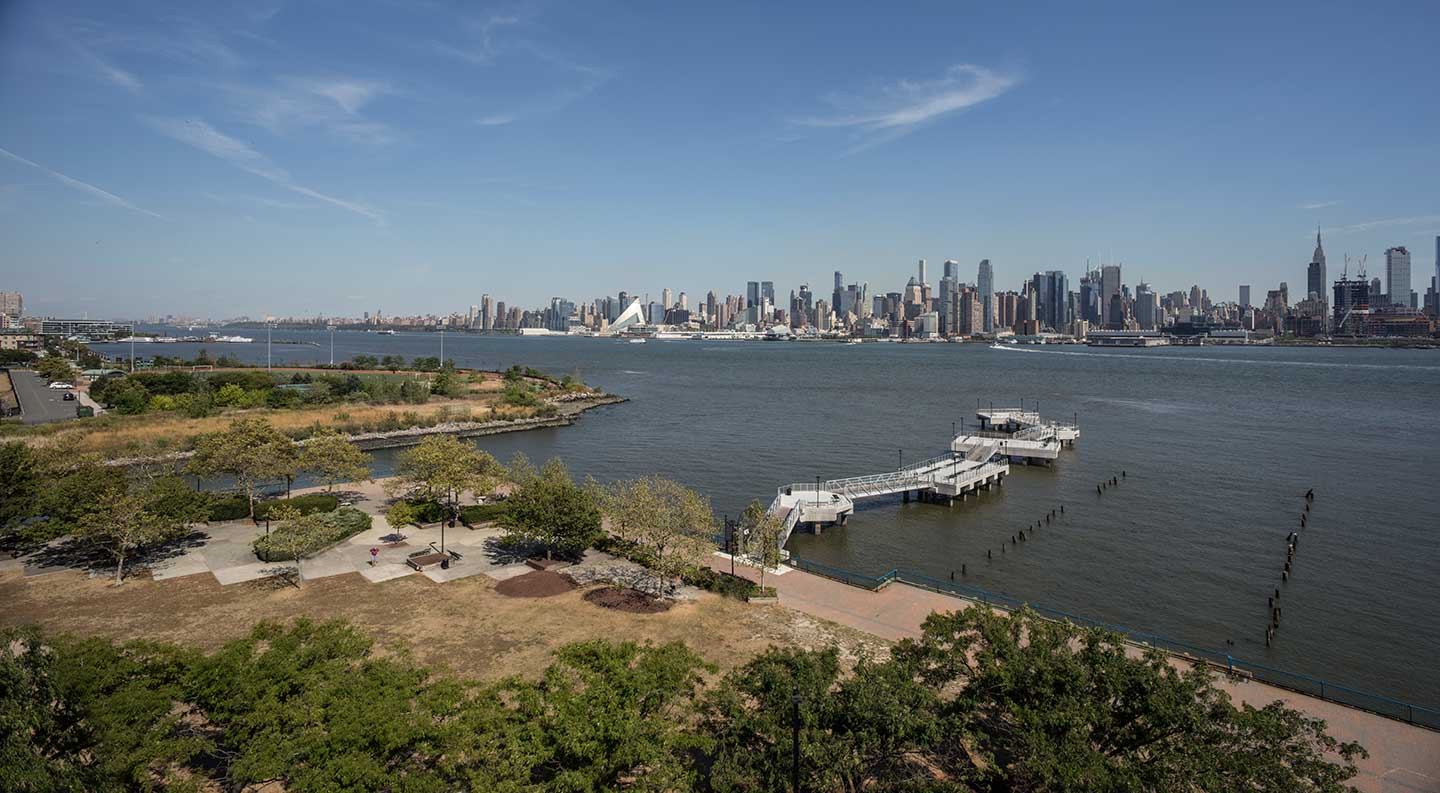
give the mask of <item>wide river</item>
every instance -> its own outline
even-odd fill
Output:
[[[558,374],[571,373],[631,400],[589,412],[574,426],[479,438],[476,442],[503,462],[519,449],[537,462],[560,456],[577,475],[606,480],[658,472],[708,493],[717,512],[736,515],[751,498],[768,502],[781,484],[878,472],[943,453],[954,421],[973,425],[976,403],[1037,406],[1047,416],[1080,419],[1082,439],[1051,468],[1014,466],[1004,486],[950,507],[889,499],[868,500],[846,526],[793,537],[788,547],[799,556],[871,575],[901,566],[944,578],[966,566],[965,584],[1433,707],[1440,699],[1440,352],[1309,348],[1219,347],[1108,351],[1077,347],[995,350],[983,345],[654,341],[641,345],[606,339],[487,337],[445,334],[444,354],[462,366],[494,368],[520,363]],[[439,335],[336,332],[335,360],[358,354],[438,355]],[[1273,647],[1264,644],[1268,596],[1280,583],[1287,533],[1298,528],[1304,492],[1313,487],[1317,496],[1282,598],[1283,620]],[[330,334],[286,330],[274,337],[315,341],[319,345],[273,345],[274,365],[324,362],[330,358]],[[259,343],[206,345],[209,352],[265,363],[264,331],[232,330]],[[1000,555],[1011,536],[1063,503],[1065,519]],[[194,355],[199,344],[136,347],[140,354]],[[1095,485],[1125,470],[1125,482],[1097,497]],[[376,473],[388,472],[394,452],[376,452]],[[128,356],[128,344],[101,345],[97,351]]]

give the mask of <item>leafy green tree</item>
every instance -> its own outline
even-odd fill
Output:
[[[430,435],[420,443],[397,455],[396,477],[386,484],[387,493],[394,497],[437,502],[446,507],[452,519],[457,516],[461,498],[464,493],[486,494],[492,490],[504,474],[503,467],[489,454],[450,435]]]
[[[1340,792],[1356,771],[1354,760],[1367,755],[1358,744],[1339,742],[1325,732],[1325,723],[1274,703],[1261,709],[1233,705],[1204,665],[1176,666],[1167,655],[1151,647],[1137,655],[1120,634],[1042,619],[1028,608],[1008,615],[975,606],[955,613],[936,613],[927,618],[921,640],[903,640],[893,651],[893,660],[934,691],[952,692],[934,711],[945,742],[968,750],[936,758],[954,775],[984,789],[1233,790]]]
[[[190,473],[203,477],[232,477],[245,494],[249,507],[249,515],[253,520],[256,488],[260,482],[292,478],[297,469],[298,457],[293,440],[274,428],[265,418],[251,416],[234,419],[227,429],[203,435],[197,439],[195,454],[188,467]]]
[[[126,562],[141,553],[185,534],[188,530],[187,522],[183,518],[160,512],[152,508],[152,495],[146,486],[134,488],[117,488],[101,492],[72,530],[75,536],[103,548],[115,560],[115,584],[122,584]]]
[[[0,444],[0,495],[0,529],[16,521],[36,515],[43,473],[40,461],[34,451],[25,443],[16,441]]]
[[[49,355],[38,360],[35,365],[35,369],[45,380],[72,383],[78,375],[70,361],[63,357],[56,355]]]
[[[781,541],[783,537],[783,522],[778,516],[772,513],[757,500],[752,500],[741,515],[740,522],[740,536],[743,546],[743,552],[752,557],[759,566],[760,586],[764,588],[764,577],[767,570],[777,567],[781,560]]]
[[[35,629],[8,629],[0,632],[0,779],[7,790],[26,793],[81,792],[97,789],[99,776],[87,760],[87,751],[96,738],[83,721],[81,705],[68,696],[56,678],[60,660],[53,648],[45,646]]]
[[[561,460],[552,459],[544,465],[538,476],[529,477],[519,490],[505,501],[500,523],[510,539],[544,545],[547,559],[552,558],[552,552],[557,550],[566,555],[578,554],[601,535],[601,514],[590,493],[575,484]]]
[[[371,477],[369,456],[347,438],[331,428],[323,428],[304,442],[298,462],[299,469],[316,473],[329,492],[338,483],[364,480],[369,481]]]
[[[633,543],[650,558],[652,568],[669,587],[685,569],[701,562],[712,549],[714,530],[714,516],[708,499],[679,483],[661,477],[649,476],[633,480],[618,481],[606,488],[601,499],[602,511],[610,520],[612,533],[621,539]]]
[[[107,405],[113,408],[122,415],[136,415],[145,412],[149,405],[151,395],[145,385],[140,381],[130,377],[115,378],[117,379],[104,391],[104,400]]]
[[[392,372],[396,372],[405,367],[405,357],[398,355],[387,355],[380,359],[379,366]]]
[[[350,367],[359,370],[369,370],[376,369],[379,365],[378,359],[374,356],[362,354],[352,357],[349,363]]]

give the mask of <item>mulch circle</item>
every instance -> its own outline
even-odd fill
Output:
[[[498,582],[495,587],[496,592],[505,596],[537,598],[558,595],[575,589],[576,585],[569,577],[549,571],[538,570]]]
[[[669,610],[673,604],[669,601],[633,589],[604,586],[586,593],[582,599],[598,606],[631,613],[644,614],[659,613]]]

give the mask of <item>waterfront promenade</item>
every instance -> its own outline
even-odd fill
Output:
[[[1350,783],[1363,793],[1440,793],[1440,732],[1257,681],[1237,681],[1220,674],[1216,683],[1238,702],[1260,707],[1277,700],[1296,710],[1326,720],[1331,734],[1343,741],[1359,741],[1371,755],[1357,762],[1358,774]],[[764,582],[778,591],[780,605],[891,640],[920,637],[923,620],[932,612],[957,610],[979,605],[971,601],[896,582],[873,592],[792,568],[784,568],[782,574],[767,574]],[[714,555],[710,560],[712,568],[729,572],[730,560]],[[758,581],[755,569],[737,566],[736,573]]]

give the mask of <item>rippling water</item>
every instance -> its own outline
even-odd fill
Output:
[[[709,493],[717,510],[734,515],[753,497],[768,501],[781,483],[877,472],[943,452],[953,422],[972,422],[976,403],[1035,404],[1048,416],[1079,416],[1083,437],[1053,468],[1014,467],[1004,487],[951,507],[887,499],[867,502],[846,526],[794,537],[788,547],[803,557],[871,574],[903,566],[944,578],[966,565],[969,584],[1273,665],[1433,706],[1440,703],[1440,609],[1435,608],[1440,571],[1440,422],[1440,354],[1428,351],[1243,347],[1097,351],[1079,347],[995,350],[979,345],[652,342],[642,345],[595,339],[445,336],[445,354],[464,366],[503,367],[516,362],[580,377],[632,400],[588,413],[576,426],[481,438],[476,442],[504,461],[517,449],[537,460],[561,456],[577,474],[607,479],[659,472]],[[1285,615],[1274,647],[1265,648],[1266,594],[1279,585],[1287,532],[1297,528],[1305,490],[1318,494],[1282,603]],[[335,333],[336,360],[359,354],[438,355],[437,335]],[[329,334],[277,330],[275,338],[308,339],[322,346],[274,346],[275,364],[328,361]],[[998,548],[1020,529],[1063,503],[1066,518],[1001,557]],[[265,361],[265,344],[207,346],[252,361]],[[1095,484],[1125,469],[1125,483],[1097,497]],[[177,344],[153,350],[192,356],[198,345]],[[377,471],[388,470],[390,452],[376,454]],[[127,345],[96,345],[103,351],[128,355]]]

